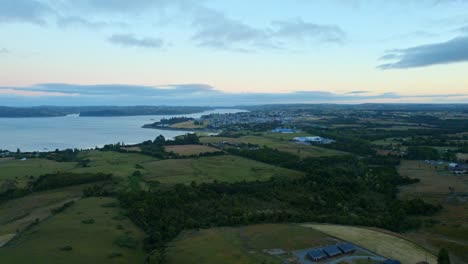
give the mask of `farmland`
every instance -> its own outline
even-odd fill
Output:
[[[305,135],[303,134],[270,134],[263,136],[245,136],[237,138],[217,137],[203,137],[200,139],[202,143],[214,143],[227,142],[233,144],[238,144],[242,143],[249,144],[253,144],[261,146],[266,146],[275,149],[293,154],[303,158],[308,157],[317,157],[328,156],[345,155],[346,153],[340,151],[318,147],[316,146],[301,144],[289,141],[295,136],[300,135]]]
[[[403,161],[399,168],[400,173],[410,177],[419,178],[421,182],[399,188],[401,189],[400,196],[405,198],[412,197],[418,197],[432,203],[443,205],[443,210],[432,218],[438,223],[420,230],[409,233],[412,238],[428,248],[436,250],[437,248],[444,247],[449,249],[456,257],[456,263],[466,263],[468,260],[468,225],[468,205],[465,198],[468,194],[468,178],[465,176],[457,176],[449,173],[445,166],[436,166],[425,163],[421,161]]]
[[[183,156],[187,156],[198,155],[202,153],[210,153],[220,151],[220,150],[215,148],[203,145],[174,145],[172,146],[166,146],[165,149],[168,152],[173,152],[179,155]]]
[[[436,258],[431,253],[415,243],[398,236],[389,234],[388,232],[381,232],[373,230],[356,227],[332,225],[314,224],[305,224],[302,226],[313,228],[329,235],[335,237],[351,242],[375,252],[388,258],[401,260],[403,264],[411,264],[426,260],[431,264],[437,263]]]
[[[156,181],[169,184],[183,183],[188,184],[194,181],[199,183],[204,182],[211,182],[215,180],[223,182],[251,181],[260,180],[267,180],[273,177],[283,177],[290,178],[299,177],[303,175],[302,173],[250,160],[235,156],[227,155],[219,156],[183,159],[173,159],[150,162],[144,164],[144,179],[148,181]]]
[[[110,198],[87,198],[77,202],[63,212],[52,217],[36,225],[30,227],[6,246],[0,249],[0,263],[31,263],[32,259],[37,263],[142,263],[146,254],[141,249],[142,232],[135,227],[127,218],[121,217],[118,207],[110,207],[117,201]],[[135,244],[119,242],[124,239],[131,241]]]
[[[278,264],[282,262],[281,258],[268,255],[262,250],[274,249],[293,250],[334,243],[333,239],[322,233],[313,229],[303,227],[291,224],[264,224],[233,228],[220,228],[206,229],[198,231],[186,231],[172,242],[168,254],[168,264],[199,263],[214,264],[221,263],[232,264],[246,264],[265,263]]]

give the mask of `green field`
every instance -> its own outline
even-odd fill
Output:
[[[235,156],[227,155],[222,156],[217,156],[188,159],[173,159],[157,161],[144,164],[144,180],[151,181],[157,181],[170,184],[183,183],[187,184],[193,181],[200,183],[203,182],[211,182],[215,180],[222,182],[233,182],[244,181],[267,180],[273,177],[301,177],[303,173],[274,166],[259,162]]]
[[[90,172],[95,173],[111,173],[115,176],[120,177],[126,177],[130,175],[137,170],[137,164],[141,165],[142,164],[156,160],[155,158],[141,154],[135,153],[122,153],[111,151],[87,151],[80,154],[79,158],[86,158],[91,160],[89,167],[83,168],[77,168],[73,169],[73,172],[80,173]]]
[[[110,207],[117,201],[111,198],[87,198],[79,201],[64,211],[27,230],[4,247],[0,249],[0,263],[36,263],[40,264],[67,263],[144,263],[145,252],[141,249],[143,234],[137,227],[124,217],[117,217],[120,213],[118,207]],[[128,243],[128,245],[135,248],[122,247],[124,241],[131,241],[139,244]],[[91,219],[95,222],[86,224],[81,221]],[[120,240],[120,247],[116,242]]]
[[[30,175],[34,177],[48,173],[53,173],[63,171],[67,171],[72,169],[76,166],[76,162],[58,162],[45,159],[30,159],[23,161],[15,159],[7,160],[0,162],[0,187],[2,182],[8,179],[17,181],[17,185],[21,187],[25,185],[29,179]]]
[[[299,156],[303,158],[308,157],[316,157],[329,156],[342,155],[346,154],[345,152],[329,149],[319,147],[310,145],[300,144],[289,141],[293,138],[297,136],[302,136],[307,135],[302,133],[294,133],[290,134],[265,134],[265,136],[245,136],[237,138],[219,137],[204,137],[199,140],[203,143],[219,143],[224,141],[231,143],[246,143],[255,144],[261,146],[265,146],[276,149],[293,154]]]
[[[468,176],[457,176],[452,174],[443,166],[436,166],[427,164],[422,161],[403,161],[398,169],[401,175],[420,179],[420,182],[411,185],[400,187],[400,198],[421,198],[426,201],[431,203],[443,205],[443,210],[430,219],[437,220],[436,224],[408,234],[422,245],[435,251],[442,247],[447,248],[455,261],[452,263],[468,263],[468,203],[465,198],[468,197]]]
[[[381,232],[363,228],[347,226],[316,224],[304,224],[303,226],[312,228],[318,230],[335,237],[351,242],[368,249],[390,259],[400,260],[404,264],[413,264],[427,259],[430,264],[436,264],[437,262],[436,258],[428,251],[416,244],[408,240],[402,238],[398,236],[392,235],[387,232]]]
[[[51,212],[50,209],[57,207],[68,201],[80,198],[82,194],[82,189],[90,185],[79,185],[65,188],[30,194],[20,198],[9,200],[0,204],[0,236],[8,234],[12,234],[17,231],[22,231],[27,226],[37,219],[42,220],[50,216]]]
[[[165,151],[170,152],[172,152],[182,156],[186,156],[197,155],[203,153],[208,153],[220,151],[219,149],[211,147],[204,145],[174,145],[170,146],[165,146]]]
[[[168,264],[175,264],[193,263],[216,264],[220,263],[229,264],[254,264],[258,263],[273,264],[278,264],[282,263],[282,258],[269,255],[263,252],[263,250],[274,249],[282,249],[286,251],[297,250],[312,247],[333,244],[333,240],[323,233],[312,229],[292,224],[287,225],[275,224],[266,224],[234,228],[218,228],[196,231],[186,231],[170,244],[168,251]]]

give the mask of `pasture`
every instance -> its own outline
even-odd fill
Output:
[[[303,173],[296,171],[278,167],[236,156],[227,155],[197,158],[183,159],[173,159],[156,161],[144,164],[144,180],[149,181],[157,181],[167,184],[175,184],[179,183],[188,184],[194,181],[198,183],[205,182],[212,182],[215,180],[222,182],[233,182],[246,181],[267,180],[273,177],[302,177]]]
[[[421,161],[403,161],[398,169],[401,175],[420,179],[422,182],[400,187],[400,198],[421,198],[428,202],[443,205],[443,209],[437,215],[430,217],[438,222],[434,225],[408,234],[416,241],[425,246],[435,251],[442,247],[447,248],[452,255],[455,263],[468,263],[468,176],[453,175],[443,166],[436,166],[425,163]]]
[[[18,231],[22,231],[37,219],[41,221],[47,218],[51,215],[51,209],[56,208],[68,201],[79,199],[82,194],[82,190],[91,184],[83,184],[85,185],[80,185],[42,192],[33,193],[20,198],[9,200],[0,204],[0,237],[2,236],[14,234]]]
[[[14,180],[17,182],[17,186],[24,187],[29,180],[31,176],[36,177],[44,174],[51,173],[67,171],[72,169],[76,166],[76,162],[58,162],[50,160],[37,158],[39,159],[30,159],[23,161],[15,159],[3,160],[0,164],[0,186],[6,180]]]
[[[32,226],[0,250],[0,263],[36,263],[41,264],[68,263],[144,263],[145,252],[141,249],[143,234],[131,221],[120,215],[120,208],[111,206],[117,202],[111,198],[86,198],[77,202],[62,212],[36,225]]]
[[[216,143],[227,142],[233,144],[238,144],[242,143],[249,144],[247,143],[254,144],[261,146],[266,146],[281,151],[290,153],[298,156],[302,158],[343,155],[347,154],[344,152],[310,145],[306,144],[301,144],[290,141],[294,136],[294,132],[293,134],[268,134],[268,136],[244,136],[239,138],[217,137],[204,137],[200,138],[201,142],[206,144],[211,143]],[[295,134],[298,135],[305,135],[303,134]]]
[[[312,228],[334,237],[348,241],[372,251],[387,258],[399,260],[404,264],[413,264],[427,259],[430,264],[436,264],[437,260],[435,256],[417,244],[414,243],[399,236],[392,235],[388,232],[382,232],[358,227],[334,225],[316,224],[304,224],[303,226]]]
[[[292,224],[264,224],[233,228],[226,227],[222,228],[205,229],[198,231],[186,231],[171,243],[168,250],[168,254],[167,263],[172,264],[196,263],[213,264],[223,263],[226,264],[254,264],[259,263],[278,264],[282,263],[282,257],[277,257],[266,254],[263,250],[280,249],[288,251],[318,246],[334,243],[334,240],[323,233],[312,229]]]
[[[165,151],[175,153],[181,156],[185,156],[198,155],[202,153],[210,153],[220,151],[220,150],[215,148],[204,145],[174,145],[172,146],[165,146]]]
[[[79,158],[90,159],[89,167],[78,167],[73,169],[73,172],[78,173],[111,173],[117,177],[126,177],[132,174],[136,169],[137,165],[156,160],[155,158],[141,154],[135,153],[122,153],[111,151],[86,151],[79,154]]]

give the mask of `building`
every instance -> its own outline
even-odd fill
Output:
[[[273,129],[272,132],[275,133],[295,133],[295,130],[294,129],[286,128],[275,128],[277,129]]]
[[[463,174],[468,173],[468,164],[464,164],[450,163],[449,166],[449,170],[454,174]]]
[[[353,244],[349,243],[341,243],[343,244],[339,244],[338,247],[344,254],[350,254],[355,252],[356,251],[356,247]]]
[[[307,257],[314,261],[318,261],[326,258],[327,256],[323,251],[319,250],[312,250],[307,253]]]
[[[397,260],[392,260],[388,259],[388,260],[383,261],[383,264],[401,264],[401,262]]]
[[[335,141],[331,139],[325,138],[318,136],[311,136],[307,137],[296,137],[292,139],[295,141],[306,143],[324,144],[329,144],[335,142]]]
[[[328,257],[334,257],[338,256],[342,254],[341,250],[335,245],[331,246],[330,246],[323,248],[323,250]]]

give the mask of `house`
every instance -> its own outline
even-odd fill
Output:
[[[326,258],[327,256],[323,251],[319,250],[312,250],[307,253],[307,257],[314,261],[316,261],[321,260]]]
[[[295,133],[295,130],[294,129],[286,128],[275,128],[277,129],[273,129],[272,132],[275,133]]]
[[[338,256],[342,254],[341,250],[335,245],[331,246],[330,246],[323,248],[323,250],[328,257],[333,257]]]
[[[341,243],[343,244],[339,244],[338,247],[344,254],[350,254],[355,252],[356,251],[356,247],[353,244],[349,243]]]

